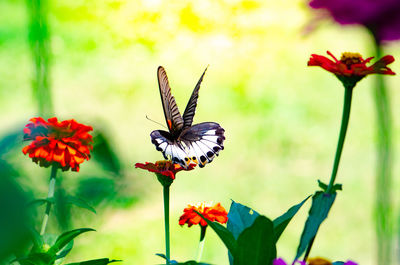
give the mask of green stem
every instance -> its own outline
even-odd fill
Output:
[[[328,193],[332,192],[333,186],[336,178],[339,165],[342,152],[348,126],[350,114],[353,87],[345,87],[344,103],[343,108],[341,125],[337,147],[334,162],[332,171],[330,179],[330,181],[327,188],[326,193]]]
[[[48,221],[52,203],[54,199],[54,194],[56,179],[56,175],[58,167],[58,166],[54,164],[52,167],[51,172],[49,187],[47,199],[47,201],[45,213],[42,224],[40,235],[44,235]]]
[[[30,17],[29,30],[29,40],[35,68],[35,76],[32,83],[33,94],[37,102],[40,116],[46,116],[53,115],[52,93],[51,92],[49,81],[50,63],[49,65],[50,57],[50,37],[47,20],[48,6],[47,0],[29,0],[27,3]]]
[[[344,102],[343,106],[341,126],[339,136],[338,142],[336,150],[334,162],[332,171],[330,181],[326,190],[326,193],[331,193],[333,189],[337,174],[338,169],[343,148],[347,130],[349,121],[351,106],[352,94],[354,86],[345,86]],[[313,245],[316,235],[315,235],[309,244],[304,257],[304,261],[306,261]]]
[[[204,247],[205,237],[207,226],[208,225],[204,226],[200,225],[201,230],[199,243],[198,248],[198,253],[196,261],[199,262],[201,261],[201,259]]]
[[[164,214],[165,234],[165,241],[166,251],[166,255],[167,261],[166,259],[166,264],[171,264],[169,263],[170,257],[170,240],[169,221],[169,190],[170,186],[168,185],[164,185],[163,188],[164,209]]]
[[[392,166],[391,130],[392,126],[390,104],[388,97],[388,92],[382,75],[378,75],[376,78],[376,83],[374,91],[374,98],[377,114],[377,127],[377,157],[376,180],[375,211],[376,217],[375,221],[377,240],[377,252],[378,264],[391,264],[392,246],[393,246],[392,237],[392,212],[391,208]],[[375,44],[376,57],[381,59],[382,53],[382,49],[378,41],[376,39]]]

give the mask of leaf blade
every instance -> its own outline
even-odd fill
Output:
[[[321,224],[327,217],[336,197],[336,193],[330,194],[319,191],[313,195],[312,199],[312,203],[307,220],[304,227],[300,240],[295,259],[297,259],[303,254],[313,238],[314,238]]]
[[[244,230],[239,236],[237,242],[237,250],[236,255],[233,255],[233,265],[272,265],[273,260],[276,258],[276,247],[274,237],[273,226],[273,222],[265,216],[261,215],[256,218],[256,219],[252,225]]]
[[[274,235],[275,241],[276,243],[279,239],[281,235],[294,216],[302,206],[311,196],[311,195],[298,204],[293,206],[286,212],[284,214],[273,220],[274,228]]]

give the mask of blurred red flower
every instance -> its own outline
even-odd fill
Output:
[[[343,53],[340,60],[339,60],[331,53],[327,50],[327,54],[331,56],[333,60],[327,57],[315,54],[312,54],[308,62],[308,66],[319,66],[328,71],[336,75],[342,82],[347,84],[354,85],[364,77],[370,74],[377,74],[396,75],[387,65],[391,64],[394,60],[394,57],[390,55],[386,55],[373,64],[369,66],[366,65],[374,58],[370,57],[364,60],[359,53],[351,53],[347,52]]]
[[[167,160],[161,160],[163,161],[158,161],[154,163],[146,162],[145,163],[145,164],[140,163],[136,163],[134,167],[144,169],[157,174],[161,174],[162,175],[171,178],[173,181],[175,178],[176,173],[177,173],[182,170],[188,171],[193,169],[197,165],[193,164],[189,164],[189,165],[188,169],[184,169],[183,167],[178,164],[172,163],[171,161]]]
[[[179,222],[180,225],[188,224],[188,228],[195,224],[199,224],[199,222],[201,226],[207,226],[207,222],[202,218],[194,211],[196,211],[200,213],[207,219],[213,222],[216,221],[222,224],[228,222],[227,212],[224,207],[223,208],[219,202],[213,206],[210,204],[200,203],[196,205],[189,205],[185,208],[182,216],[180,217]]]
[[[43,167],[48,167],[56,162],[63,171],[70,170],[79,171],[79,164],[83,163],[85,159],[90,160],[90,152],[92,149],[92,137],[88,132],[93,130],[91,126],[87,126],[79,123],[72,119],[59,122],[56,117],[51,118],[46,121],[40,117],[30,119],[31,123],[27,124],[24,129],[24,141],[33,141],[22,149],[22,151],[25,155],[28,154],[32,161]]]

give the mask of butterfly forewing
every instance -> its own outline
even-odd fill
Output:
[[[171,133],[175,134],[180,131],[183,127],[184,122],[182,117],[180,113],[175,100],[171,93],[171,89],[169,85],[168,78],[165,70],[162,66],[158,66],[158,81],[160,93],[161,98],[165,117],[168,128]]]
[[[194,117],[197,104],[197,102],[199,94],[199,90],[204,76],[207,70],[207,68],[206,68],[201,76],[194,89],[183,114],[183,118],[184,122],[183,128],[187,128],[191,126],[193,121],[193,117]]]
[[[212,122],[208,122],[192,125],[198,98],[200,86],[207,68],[203,73],[196,85],[189,100],[182,118],[180,114],[174,98],[171,94],[171,90],[169,86],[168,79],[164,68],[160,66],[158,69],[158,79],[160,92],[165,116],[169,131],[155,130],[150,134],[152,142],[156,147],[157,150],[162,152],[165,159],[169,159],[185,168],[189,167],[190,163],[195,163],[202,167],[211,162],[219,153],[219,151],[224,149],[223,143],[225,139],[224,130],[218,123]]]

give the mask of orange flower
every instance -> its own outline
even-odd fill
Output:
[[[340,60],[337,60],[335,56],[327,50],[327,54],[331,56],[334,60],[333,61],[327,57],[315,54],[312,54],[310,59],[308,62],[308,66],[319,66],[328,71],[334,74],[346,85],[353,86],[359,81],[366,76],[370,74],[377,74],[396,75],[387,65],[388,65],[395,61],[393,56],[389,55],[383,57],[376,62],[370,66],[366,66],[374,57],[370,57],[364,60],[361,55],[357,53],[353,53],[347,52],[343,53]]]
[[[207,222],[197,214],[194,210],[200,213],[207,219],[213,222],[216,221],[222,224],[228,222],[227,212],[224,207],[223,208],[219,202],[213,206],[211,204],[207,204],[203,202],[196,205],[188,205],[184,210],[184,214],[179,218],[179,223],[181,226],[187,223],[189,228],[190,227],[195,224],[199,224],[199,222],[201,226],[207,226]]]
[[[145,164],[140,163],[136,163],[134,167],[144,169],[154,173],[163,175],[164,176],[168,177],[174,181],[175,177],[176,173],[182,170],[188,171],[193,169],[197,165],[193,164],[190,164],[188,168],[189,169],[185,169],[178,164],[172,163],[171,161],[167,160],[161,160],[163,161],[158,161],[154,163],[146,162],[145,163]]]
[[[58,164],[63,171],[69,170],[70,168],[74,171],[79,171],[79,164],[83,163],[85,159],[90,160],[90,150],[92,150],[92,137],[88,132],[93,130],[91,126],[88,126],[78,123],[74,119],[58,122],[56,117],[51,118],[46,121],[40,117],[30,119],[31,123],[27,124],[24,129],[24,140],[33,142],[29,145],[25,146],[22,151],[25,155],[28,154],[32,161],[43,167],[48,167],[54,163]]]

